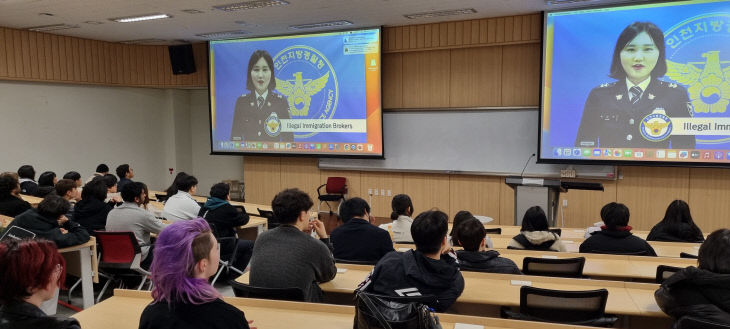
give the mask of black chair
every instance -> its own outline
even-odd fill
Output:
[[[683,269],[684,268],[671,266],[663,265],[659,265],[658,267],[657,265],[656,278],[656,283],[661,284],[667,279],[673,275],[677,272]]]
[[[239,275],[243,275],[245,269],[239,269],[233,266],[233,262],[236,258],[238,249],[237,247],[238,243],[238,238],[234,236],[232,237],[220,237],[215,225],[215,224],[209,222],[212,231],[218,242],[220,255],[219,260],[219,267],[211,282],[214,285],[224,271],[229,275],[233,272],[235,272]]]
[[[239,213],[247,213],[245,207],[241,205],[235,205],[232,207],[236,208]]]
[[[730,325],[711,322],[706,320],[687,316],[686,316],[679,319],[676,323],[674,328],[677,329],[730,329]]]
[[[335,258],[335,262],[338,263],[345,264],[364,265],[373,265],[377,264],[377,260],[375,261],[352,260],[347,260]]]
[[[258,298],[265,299],[293,301],[305,301],[304,292],[299,288],[294,287],[290,288],[269,288],[257,287],[237,282],[233,280],[229,282],[236,297]]]
[[[273,211],[264,210],[257,208],[259,215],[267,219],[267,227],[268,229],[272,229],[278,227],[279,225],[278,221],[275,219]]]
[[[155,194],[155,197],[158,202],[165,202],[168,198],[169,197],[165,194]]]
[[[698,255],[690,254],[691,253],[680,252],[680,258],[694,259],[698,259]]]
[[[333,212],[329,202],[336,202],[345,199],[345,195],[347,192],[346,177],[328,177],[326,183],[321,185],[317,189],[319,203],[318,206],[318,214],[321,210],[321,205],[323,202],[326,203],[330,211],[329,211],[331,216]],[[326,194],[322,194],[321,190],[324,186]]]
[[[635,252],[615,252],[611,251],[595,250],[591,250],[593,251],[589,251],[589,253],[602,254],[624,255],[627,256],[646,256],[648,255],[647,251],[644,250]]]
[[[615,316],[605,314],[605,309],[608,293],[607,289],[602,289],[586,291],[566,291],[545,289],[526,286],[522,286],[520,290],[520,305],[519,312],[515,312],[506,307],[502,308],[502,317],[511,319],[581,325],[604,327],[611,327],[619,319]]]
[[[502,231],[502,229],[500,228],[488,228],[484,230],[486,230],[486,234],[492,234],[501,235]]]
[[[561,236],[562,230],[561,228],[555,228],[551,229],[548,229],[548,231],[556,234],[559,236]]]
[[[585,263],[585,258],[583,257],[556,259],[529,257],[525,257],[523,260],[522,272],[527,275],[532,275],[558,277],[579,278],[583,277],[583,270]]]

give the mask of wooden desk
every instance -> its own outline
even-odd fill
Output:
[[[272,209],[270,205],[256,204],[230,200],[229,203],[235,206],[243,206],[246,210],[247,213],[254,215],[259,215],[257,209],[271,211]],[[149,193],[150,193],[149,198],[155,202],[157,201],[155,194],[159,194],[166,195],[166,192],[162,191],[154,191],[150,190]],[[192,196],[197,202],[201,202],[203,203],[207,201],[207,197],[203,196]],[[160,209],[165,206],[162,202],[157,202],[158,204],[163,205]]]
[[[0,215],[0,227],[3,228],[7,227],[13,219],[13,217],[6,216],[2,215]]]
[[[38,205],[43,199],[38,197],[21,194],[22,195],[20,195],[23,200],[30,203],[32,207],[37,207]]]
[[[253,326],[264,329],[288,329],[292,328],[309,329],[331,328],[336,329],[352,329],[355,310],[353,306],[280,301],[230,297],[224,297],[225,301],[243,311],[247,319],[254,321]],[[152,299],[149,292],[145,291],[125,290],[116,289],[112,297],[89,309],[78,313],[74,316],[80,323],[82,328],[129,329],[136,329],[139,325],[139,319],[143,310]],[[534,328],[557,329],[586,329],[590,327],[544,323],[448,314],[438,314],[443,329],[453,329],[456,323],[470,324],[482,326],[486,329],[521,329]]]
[[[82,298],[82,305],[85,309],[94,305],[94,298],[93,283],[99,283],[98,272],[98,267],[96,243],[96,239],[92,236],[89,241],[83,244],[60,249],[59,251],[66,261],[66,272],[81,278]]]
[[[262,233],[268,229],[268,221],[266,218],[255,216],[250,216],[249,222],[245,225],[240,226],[236,228],[237,234],[239,238],[249,240],[255,240],[258,235]],[[162,219],[163,224],[171,224],[172,221]],[[255,229],[255,231],[251,233],[251,229]],[[151,235],[156,237],[156,234]]]

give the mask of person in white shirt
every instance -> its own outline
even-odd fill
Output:
[[[197,218],[200,208],[200,206],[192,196],[197,190],[198,180],[193,176],[186,176],[185,178],[180,180],[177,185],[178,191],[175,195],[169,197],[165,203],[162,214],[164,218],[171,221],[186,220]]]
[[[403,242],[412,243],[413,239],[411,235],[411,226],[414,220],[410,217],[414,213],[412,199],[407,194],[398,194],[393,197],[391,205],[393,211],[391,215],[392,223],[379,225],[380,227],[390,232],[394,242]]]

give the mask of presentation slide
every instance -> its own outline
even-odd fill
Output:
[[[615,163],[638,162],[659,164],[727,166],[730,162],[730,43],[730,1],[697,0],[642,4],[545,13],[539,159],[544,162],[587,163]]]
[[[328,157],[383,157],[381,90],[381,40],[380,29],[370,29],[245,39],[213,41],[209,42],[209,80],[212,153],[227,154],[256,154],[301,155]]]

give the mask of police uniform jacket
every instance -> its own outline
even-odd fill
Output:
[[[653,141],[643,136],[641,132],[643,118],[662,109],[668,118],[681,117],[688,117],[692,116],[686,89],[676,84],[662,81],[653,78],[636,104],[632,104],[625,79],[615,82],[602,85],[593,89],[589,95],[585,105],[575,145],[585,147],[624,147],[647,148],[682,148],[691,149],[695,147],[695,136],[671,136],[662,140]]]
[[[279,133],[267,133],[266,126],[267,120],[274,112],[279,119],[288,119],[289,117],[287,100],[279,94],[269,91],[261,109],[258,108],[258,104],[255,91],[239,97],[236,102],[233,123],[231,133],[231,140],[240,141],[259,141],[263,142],[268,141],[293,141],[293,133],[281,133],[281,122],[279,121]]]

